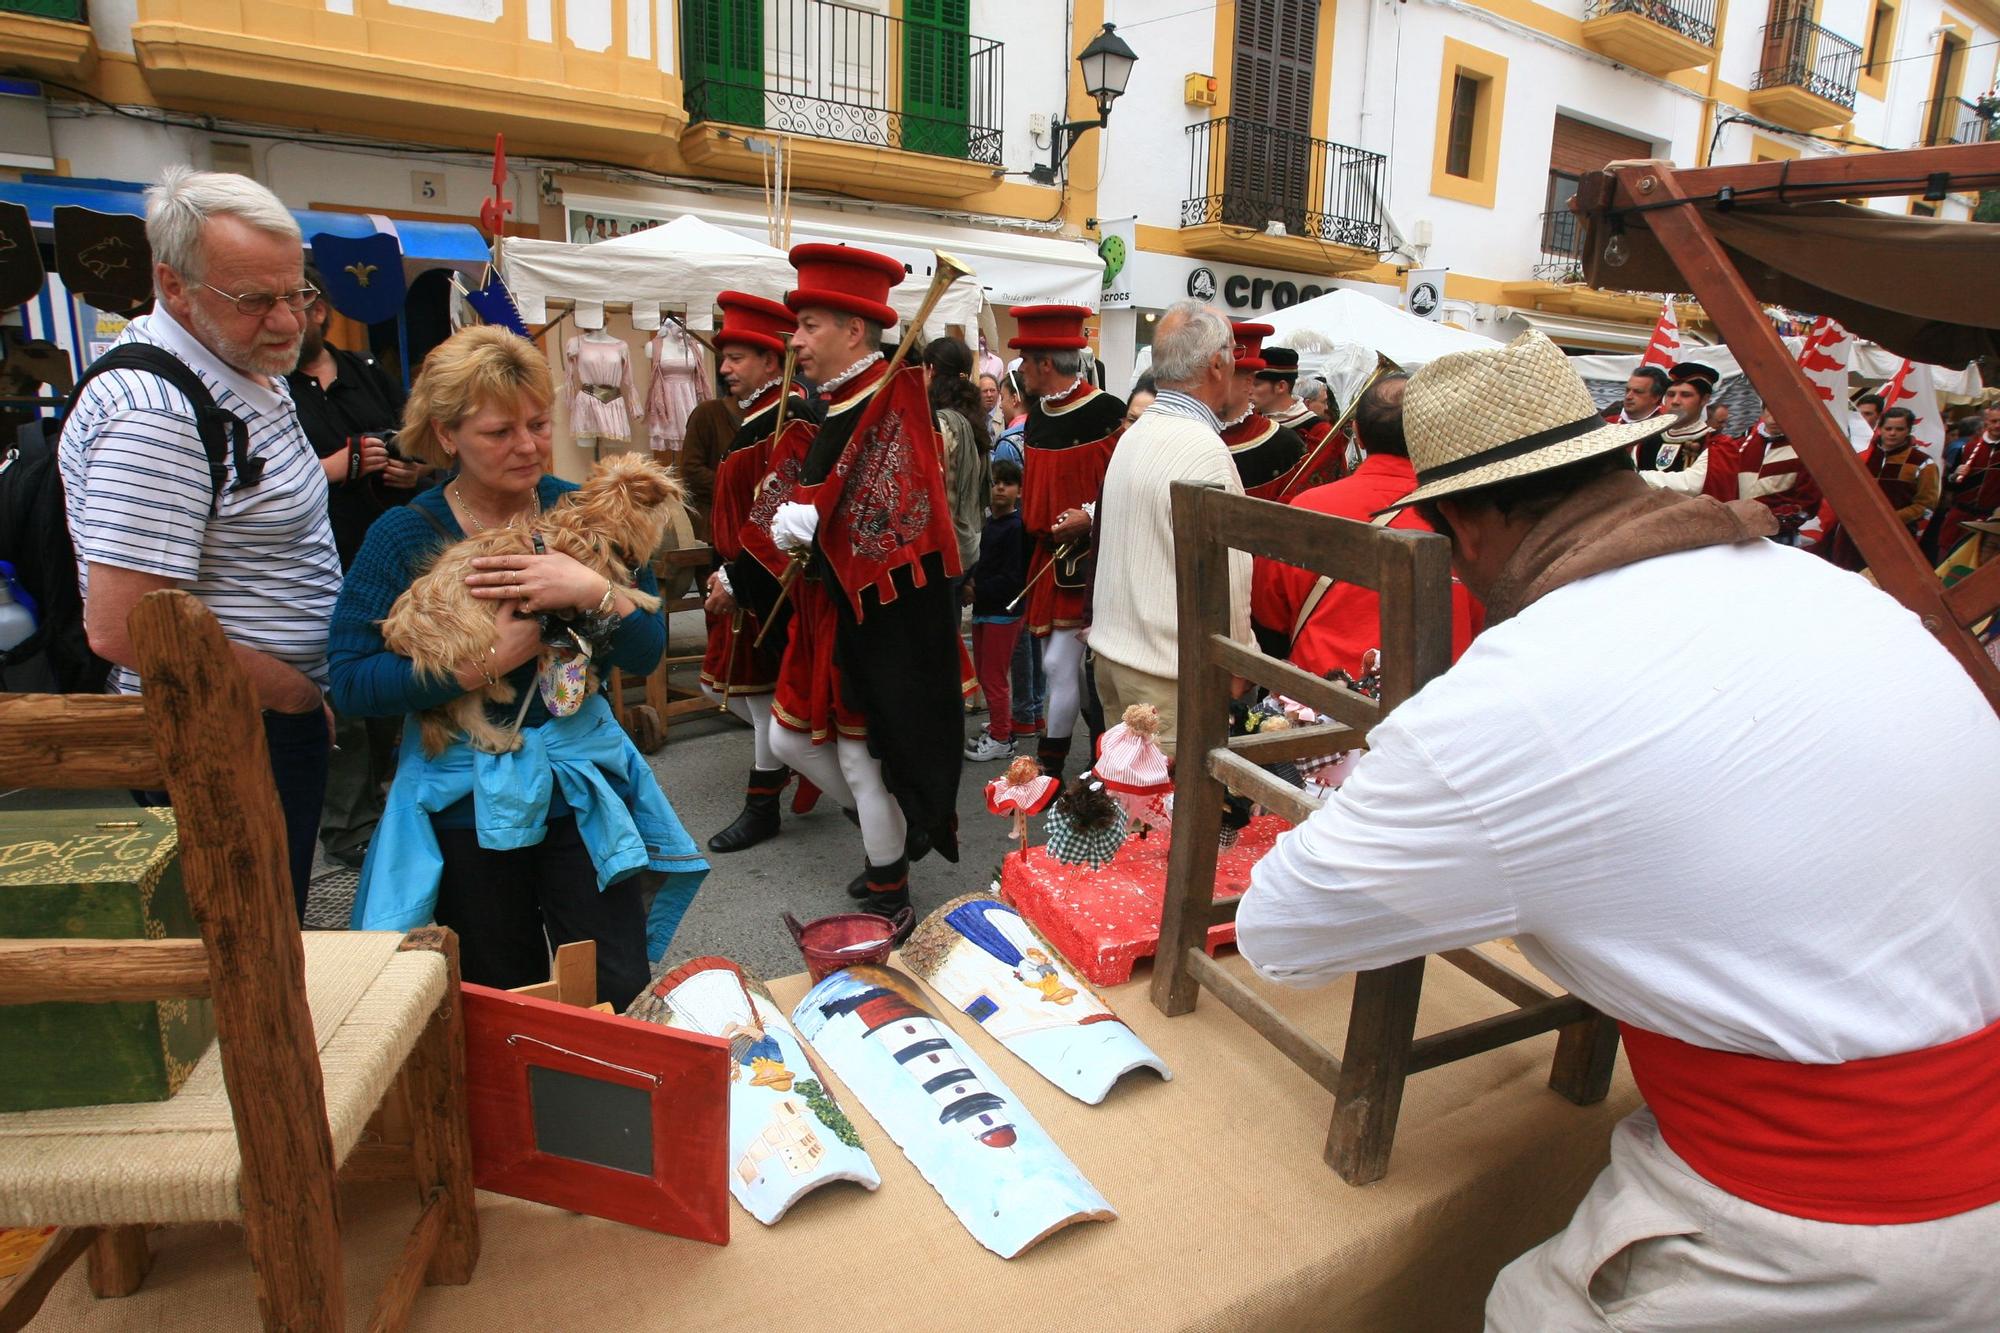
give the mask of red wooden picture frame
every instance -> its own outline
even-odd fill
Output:
[[[467,983],[463,987],[469,1112],[475,1182],[477,1187],[651,1230],[717,1244],[728,1242],[728,1043],[715,1038]],[[597,1097],[624,1088],[643,1095],[649,1104],[650,1172],[645,1174],[545,1150],[547,1138],[565,1128],[546,1115],[538,1129],[535,1102],[555,1088],[579,1089],[585,1079]],[[606,1151],[632,1151],[633,1144],[611,1137]]]

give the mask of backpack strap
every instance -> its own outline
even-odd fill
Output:
[[[211,482],[210,515],[214,515],[233,460],[236,480],[229,488],[232,492],[245,490],[259,483],[267,460],[249,453],[249,428],[247,422],[218,406],[205,383],[184,361],[163,348],[144,343],[130,342],[116,345],[88,367],[72,389],[70,399],[72,410],[86,384],[110,370],[137,370],[155,375],[183,394],[194,412],[194,423],[205,450]]]
[[[1315,582],[1295,617],[1290,636],[1294,644],[1310,619],[1335,581],[1331,576],[1322,575]],[[1399,510],[1393,513],[1379,514],[1370,519],[1370,526],[1386,527],[1404,512]]]

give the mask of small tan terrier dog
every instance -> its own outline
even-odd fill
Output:
[[[628,453],[600,460],[586,481],[525,528],[486,529],[444,549],[397,601],[381,626],[387,648],[411,659],[419,675],[436,682],[455,678],[460,663],[485,661],[496,640],[497,619],[507,604],[473,597],[465,582],[477,557],[535,554],[538,535],[547,551],[565,554],[599,573],[643,610],[657,611],[661,600],[632,587],[632,571],[650,561],[683,499],[684,488],[676,475],[648,458]],[[421,715],[421,735],[426,755],[434,757],[462,735],[475,750],[498,754],[520,748],[519,730],[495,725],[486,715],[485,703],[506,704],[517,700],[516,688],[504,677]],[[591,669],[588,689],[596,691],[599,673]],[[583,628],[589,614],[579,612],[576,623]]]

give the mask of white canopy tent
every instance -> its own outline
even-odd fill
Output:
[[[1851,390],[1875,386],[1893,377],[1903,360],[1872,342],[1858,342],[1849,371]],[[1623,384],[1642,359],[1636,354],[1609,354],[1571,357],[1571,364],[1587,382]],[[1982,396],[1983,386],[1976,362],[1958,370],[1934,365],[1930,371],[1938,394],[1950,400],[1962,402],[1976,401]],[[1724,345],[1682,347],[1682,358],[1710,365],[1718,371],[1723,389],[1743,374],[1732,352]],[[1791,336],[1783,341],[1796,356],[1804,340]]]
[[[1290,347],[1300,351],[1302,368],[1308,368],[1317,354],[1345,345],[1383,354],[1410,371],[1448,353],[1497,346],[1496,340],[1414,316],[1390,304],[1350,289],[1338,289],[1259,318],[1275,330],[1265,344]]]
[[[501,274],[526,324],[547,324],[551,306],[574,306],[579,327],[602,327],[605,307],[629,307],[634,328],[657,329],[663,309],[680,311],[691,328],[711,328],[713,300],[719,291],[735,289],[777,299],[794,284],[795,274],[783,250],[687,214],[663,225],[618,238],[585,245],[520,238],[503,238],[495,248]],[[962,279],[947,290],[928,323],[933,332],[953,324],[975,332],[982,298],[981,288],[974,279]],[[929,277],[912,275],[890,293],[889,302],[905,320],[922,304]]]

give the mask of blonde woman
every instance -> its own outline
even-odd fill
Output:
[[[476,595],[499,602],[500,632],[489,661],[461,663],[453,679],[429,679],[384,645],[378,624],[435,553],[469,533],[528,524],[574,485],[549,474],[553,377],[535,346],[502,328],[474,327],[460,332],[431,352],[410,393],[399,444],[412,456],[447,470],[447,481],[378,519],[368,531],[334,611],[328,648],[335,708],[345,715],[410,717],[505,675],[528,702],[521,751],[505,756],[476,755],[461,741],[428,760],[407,722],[395,784],[363,870],[353,921],[357,928],[402,929],[434,919],[460,935],[462,972],[468,981],[505,988],[546,980],[551,946],[585,938],[597,940],[599,997],[622,1009],[648,981],[648,952],[660,955],[707,868],[600,695],[570,716],[552,719],[536,688],[541,613],[596,610],[608,592],[620,621],[599,664],[641,674],[654,669],[666,645],[662,614],[640,610],[596,572],[560,553],[482,558],[466,582]],[[648,922],[637,871],[668,871]],[[658,591],[653,573],[642,566],[634,582],[646,593]]]

